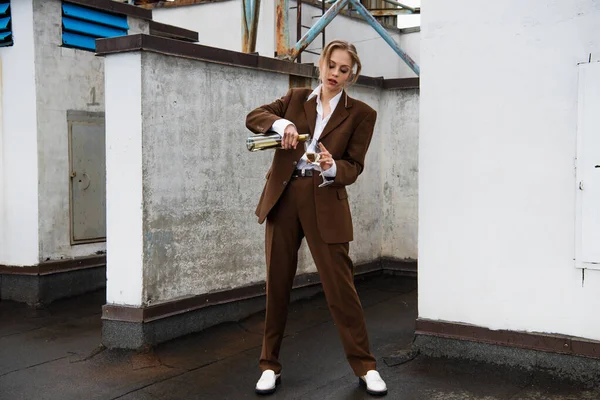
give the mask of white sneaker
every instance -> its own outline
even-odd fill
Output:
[[[376,370],[369,370],[366,375],[359,378],[359,384],[366,386],[366,390],[369,394],[377,396],[383,396],[387,394],[387,387],[380,375]]]
[[[256,385],[255,390],[257,394],[261,394],[265,395],[274,393],[276,390],[276,386],[280,380],[280,374],[275,374],[273,370],[265,370],[262,374]]]

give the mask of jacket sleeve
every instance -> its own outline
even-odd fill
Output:
[[[341,159],[336,161],[337,170],[333,185],[345,186],[353,184],[362,172],[364,167],[364,160],[371,141],[377,116],[376,110],[372,110],[358,125],[349,141],[345,152]]]
[[[246,118],[246,127],[255,134],[263,134],[271,128],[274,122],[284,117],[286,111],[291,99],[293,91],[291,88],[286,95],[270,104],[259,107],[249,113]]]

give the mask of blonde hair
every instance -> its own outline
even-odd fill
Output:
[[[334,50],[338,49],[347,51],[352,60],[352,74],[348,81],[348,86],[354,84],[357,80],[362,68],[361,62],[356,49],[354,45],[344,40],[337,40],[337,39],[329,42],[322,51],[319,62],[319,77],[322,81],[322,74],[327,69],[323,68],[329,63],[332,54]]]

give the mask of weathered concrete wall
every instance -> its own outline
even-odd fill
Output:
[[[89,255],[106,248],[105,243],[85,244],[74,246],[70,245],[69,172],[69,152],[67,110],[104,111],[104,59],[96,57],[93,52],[62,47],[61,26],[61,2],[57,0],[33,0],[33,11],[35,46],[35,67],[38,138],[39,188],[39,235],[40,259],[58,259]]]
[[[231,0],[216,3],[182,7],[153,9],[153,18],[157,21],[178,26],[199,32],[199,43],[241,52],[242,44],[242,0]],[[387,78],[395,78],[414,77],[415,75],[400,58],[369,24],[362,20],[339,15],[326,27],[326,40],[343,39],[353,42],[356,46],[363,64],[363,74],[369,76],[383,76]],[[275,1],[262,1],[261,5],[257,39],[257,50],[262,56],[273,57],[275,52]],[[401,47],[418,63],[420,58],[420,32],[399,34],[397,30],[389,29],[390,33]],[[304,3],[302,11],[302,25],[312,26],[316,20],[315,16],[321,15],[321,9]],[[296,19],[295,2],[290,0],[290,10],[288,14],[290,27],[290,43],[296,43]],[[307,49],[320,53],[322,40],[320,35]],[[302,63],[313,62],[317,65],[318,56],[303,52]],[[303,33],[308,30],[303,27]]]
[[[381,162],[383,199],[382,218],[383,231],[382,240],[382,256],[395,258],[417,260],[418,214],[418,157],[419,113],[419,92],[417,88],[412,90],[391,90],[382,92],[379,112],[382,117],[378,126],[382,136],[382,153]]]
[[[144,303],[161,302],[179,297],[242,286],[264,280],[264,226],[258,225],[254,212],[272,156],[271,152],[250,153],[244,148],[245,137],[251,133],[245,129],[245,115],[254,108],[282,96],[288,90],[289,80],[287,75],[208,63],[144,52],[142,58],[143,166]],[[381,131],[381,126],[393,127],[382,112],[367,158],[365,171],[357,183],[348,188],[355,226],[355,240],[351,245],[351,255],[357,264],[377,259],[381,256],[382,224],[382,155],[385,135]],[[351,95],[379,109],[380,90],[356,86],[349,91]],[[301,251],[298,273],[316,271],[305,245]]]
[[[369,87],[354,86],[349,89],[349,95],[366,103],[379,112],[372,140],[365,161],[365,168],[356,183],[347,188],[354,226],[354,240],[351,244],[350,255],[355,263],[363,263],[375,260],[381,256],[381,247],[383,216],[381,212],[382,196],[381,186],[382,166],[382,147],[385,136],[381,130],[382,122],[385,118],[380,112],[380,100],[381,90]]]
[[[21,0],[11,2],[15,46],[0,48],[0,89],[1,93],[0,152],[0,264],[20,266],[37,264],[39,260],[38,241],[38,147],[36,127],[36,98],[34,64],[34,37],[32,0]]]
[[[272,74],[144,52],[142,58],[143,170],[144,236],[144,300],[150,302],[241,286],[262,280],[264,273],[263,229],[256,222],[254,212],[269,164],[269,153],[249,153],[245,148],[245,137],[251,133],[245,129],[245,116],[252,108],[280,97],[288,88],[288,76],[279,74]]]

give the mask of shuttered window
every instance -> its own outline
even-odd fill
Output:
[[[13,45],[13,40],[10,1],[4,0],[0,0],[0,47],[10,46]]]
[[[96,50],[95,40],[98,38],[106,38],[127,35],[129,29],[126,16],[118,15],[101,11],[94,9],[63,2],[62,7],[62,42],[64,46],[92,51]]]

